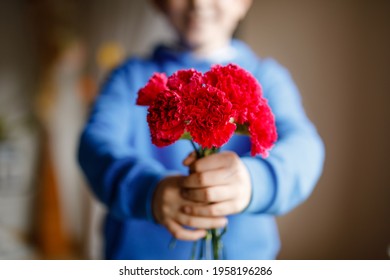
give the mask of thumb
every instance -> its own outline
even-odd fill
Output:
[[[189,166],[194,162],[195,162],[197,158],[196,155],[195,151],[191,153],[183,160],[183,165],[188,166]]]

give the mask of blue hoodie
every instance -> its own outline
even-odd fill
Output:
[[[235,135],[221,150],[233,150],[239,155],[249,171],[252,183],[252,197],[249,205],[243,213],[229,216],[228,230],[223,239],[226,259],[272,259],[276,258],[280,248],[279,236],[274,216],[286,213],[301,203],[310,195],[322,171],[324,156],[324,146],[315,128],[306,115],[302,106],[299,92],[288,71],[272,59],[260,59],[242,41],[232,40],[229,55],[216,56],[212,59],[197,59],[189,52],[176,50],[162,46],[157,47],[150,58],[132,58],[113,71],[102,87],[93,107],[80,139],[78,155],[79,162],[96,197],[107,206],[108,212],[104,225],[105,255],[106,259],[189,259],[193,242],[179,240],[173,250],[168,247],[172,237],[165,227],[156,223],[153,219],[151,205],[152,196],[157,183],[166,176],[172,174],[188,174],[187,168],[182,165],[182,160],[193,150],[189,141],[181,140],[165,148],[158,148],[151,143],[149,128],[146,121],[147,107],[135,105],[138,90],[143,87],[154,72],[165,72],[168,76],[180,69],[194,68],[202,72],[208,71],[213,63],[225,64],[233,62],[252,73],[262,85],[264,95],[268,100],[275,115],[278,135],[278,140],[267,159],[250,156],[250,143],[248,137]]]

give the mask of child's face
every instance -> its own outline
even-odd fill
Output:
[[[251,4],[251,0],[165,0],[160,3],[164,11],[171,23],[178,33],[181,39],[186,45],[192,49],[204,48],[208,49],[222,45],[229,41],[238,23],[245,15]]]

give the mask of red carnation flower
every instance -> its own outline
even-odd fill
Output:
[[[147,119],[151,133],[152,143],[159,147],[163,147],[171,144],[178,140],[184,132],[185,124],[183,117],[183,108],[180,95],[171,90],[166,90],[157,95],[150,107],[148,109]]]
[[[250,113],[256,111],[257,103],[259,105],[262,94],[262,90],[260,85],[253,75],[247,71],[234,64],[229,64],[226,66],[214,65],[211,70],[205,73],[205,82],[225,92],[233,105],[234,117],[236,123],[243,124],[247,121]]]
[[[252,145],[251,146],[251,155],[254,156],[258,154],[262,155],[264,158],[268,156],[268,152],[273,146],[277,139],[277,133],[275,123],[275,119],[273,114],[265,99],[262,99],[262,102],[258,106],[257,111],[250,115],[249,126],[248,128]]]
[[[147,105],[147,106],[151,105],[156,96],[163,91],[168,89],[167,84],[167,76],[163,73],[154,73],[152,77],[150,78],[148,82],[144,87],[140,89],[138,93],[138,97],[136,103],[138,105]]]
[[[180,70],[171,75],[168,79],[167,84],[169,88],[181,93],[182,96],[189,94],[198,90],[198,89],[203,83],[203,75],[201,72],[197,71],[194,69],[190,69],[186,70]]]
[[[200,87],[196,93],[185,98],[188,125],[187,126],[187,130],[191,135],[194,141],[204,148],[219,148],[229,140],[235,131],[236,125],[230,122],[232,115],[232,104],[226,97],[225,93],[218,89],[207,85]]]
[[[274,116],[266,100],[262,96],[262,90],[260,85],[252,74],[236,65],[230,64],[226,66],[215,65],[205,75],[193,69],[177,71],[168,78],[162,73],[155,73],[144,88],[140,89],[137,104],[142,105],[150,105],[147,118],[151,132],[152,142],[159,147],[170,145],[179,139],[185,131],[189,132],[194,142],[198,143],[203,149],[219,148],[229,140],[236,129],[236,124],[239,124],[239,133],[244,133],[250,136],[252,145],[251,150],[252,156],[260,154],[265,158],[276,141],[277,135]]]

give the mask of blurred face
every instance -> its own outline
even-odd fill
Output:
[[[167,16],[169,20],[178,33],[182,42],[188,47],[193,50],[200,50],[207,51],[221,47],[229,42],[238,23],[245,15],[251,4],[251,0],[165,0],[160,3],[162,9]]]

